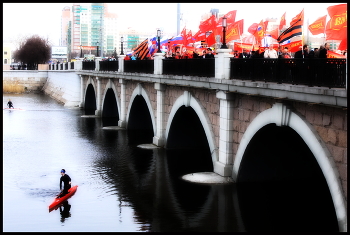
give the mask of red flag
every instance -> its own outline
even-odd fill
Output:
[[[257,29],[258,25],[257,23],[254,23],[248,28],[248,32],[254,35]]]
[[[340,43],[338,49],[339,50],[346,50],[347,48],[347,39],[343,39]]]
[[[244,43],[248,43],[253,44],[255,40],[253,39],[255,39],[254,35],[249,35],[246,37],[242,38],[242,42]]]
[[[281,18],[279,26],[279,30],[281,30],[283,27],[284,26],[286,25],[286,21],[285,17],[286,13],[284,13]]]
[[[347,58],[343,55],[339,54],[329,50],[327,52],[327,58]]]
[[[260,44],[262,39],[264,38],[265,34],[265,25],[262,19],[260,23],[259,23],[255,32],[254,35],[258,43],[259,44]]]
[[[290,24],[291,25],[295,24],[299,19],[301,19],[301,23],[303,26],[304,16],[304,8],[298,15],[293,18]]]
[[[243,23],[244,23],[243,19],[236,22],[235,23],[228,26],[226,32],[226,42],[233,41],[231,40],[239,39],[243,32]]]
[[[181,35],[183,39],[182,42],[182,44],[187,45],[187,40],[186,29],[185,26],[181,32]]]
[[[283,48],[288,47],[288,50],[291,52],[295,52],[299,50],[300,46],[302,46],[302,40],[298,40],[300,41],[296,41],[286,44],[283,45]]]
[[[215,38],[215,34],[213,33],[212,33],[207,37],[206,42],[207,40],[207,45],[210,46],[214,45],[216,42]]]
[[[235,23],[235,19],[237,10],[233,10],[231,11],[226,14],[225,15],[227,19],[227,21],[226,19],[227,25]]]
[[[243,51],[243,49],[246,49],[247,51],[251,51],[253,47],[253,44],[243,43],[239,43],[235,42],[234,45],[234,50],[237,51]]]
[[[309,25],[309,30],[313,35],[317,35],[325,32],[326,20],[327,15],[324,16],[319,18],[316,21]]]
[[[186,45],[190,43],[194,43],[194,42],[191,30],[190,30],[186,36],[187,44]]]
[[[197,41],[201,41],[206,39],[205,32],[203,32],[200,30],[193,36],[196,40]]]
[[[268,34],[273,38],[277,40],[278,36],[278,30],[280,29],[277,28],[271,31],[266,33],[267,34]]]
[[[327,8],[328,12],[328,13],[331,18],[328,22],[326,28],[326,39],[329,40],[340,40],[347,39],[347,4],[341,4],[337,5],[331,6]]]
[[[202,32],[206,32],[212,30],[216,27],[216,19],[215,15],[212,15],[211,17],[204,21],[200,23],[199,27]]]

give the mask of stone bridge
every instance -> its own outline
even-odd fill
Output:
[[[3,84],[6,80],[11,84],[20,80],[28,87],[27,83],[33,79],[42,82],[41,76],[48,78],[43,88],[45,93],[61,101],[67,106],[79,106],[84,109],[86,114],[98,117],[110,117],[115,120],[119,127],[131,130],[143,130],[152,132],[151,144],[168,149],[176,148],[193,149],[205,149],[209,156],[203,156],[203,161],[211,161],[213,172],[224,178],[240,182],[284,181],[307,181],[325,184],[333,204],[340,231],[347,231],[347,89],[341,88],[315,87],[233,79],[228,79],[229,65],[220,55],[215,61],[215,77],[202,77],[167,75],[162,74],[161,59],[155,57],[154,74],[124,72],[122,68],[115,72],[92,70],[82,70],[77,63],[75,71],[41,71],[38,79],[32,74],[16,73],[12,71],[4,71]],[[122,57],[118,66],[123,67]]]
[[[118,126],[127,129],[148,129],[153,132],[153,144],[160,147],[169,148],[209,148],[214,172],[224,177],[232,177],[234,181],[293,180],[313,179],[324,180],[328,186],[334,205],[340,229],[344,232],[347,221],[346,214],[347,187],[347,109],[345,89],[314,88],[281,84],[272,84],[261,82],[253,82],[196,77],[127,73],[114,73],[95,71],[78,71],[81,81],[81,107],[90,112],[85,114],[118,118]]]

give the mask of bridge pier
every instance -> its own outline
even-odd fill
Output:
[[[79,106],[80,108],[84,108],[84,94],[85,96],[84,90],[85,92],[84,87],[84,80],[83,75],[79,75],[80,77],[80,102]]]
[[[97,109],[95,111],[95,115],[97,116],[101,116],[101,112],[102,108],[101,106],[102,102],[101,91],[101,79],[98,77],[96,77],[97,83],[97,98],[96,96],[97,103]]]
[[[155,135],[153,138],[153,144],[154,144],[160,147],[163,147],[165,144],[164,138],[165,134],[165,128],[166,124],[164,121],[164,92],[166,88],[166,85],[158,83],[154,83],[156,84],[154,86],[157,91],[157,108],[156,113],[157,111],[157,117],[156,121],[157,123],[157,127]]]
[[[222,176],[231,176],[233,167],[233,93],[226,93],[222,91],[218,91],[216,95],[220,102],[220,117],[219,152],[219,161],[216,162],[214,166],[214,172]]]
[[[119,127],[126,128],[126,81],[122,79],[119,79],[119,83],[121,84],[121,88],[120,101],[121,101],[120,108],[120,115],[119,119],[118,124]]]

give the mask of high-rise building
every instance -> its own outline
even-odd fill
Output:
[[[63,8],[61,23],[62,21],[61,45],[68,47],[68,53],[72,52],[79,56],[81,51],[81,46],[87,46],[98,47],[98,52],[99,56],[112,55],[117,48],[120,42],[117,21],[117,14],[108,12],[108,8],[106,3],[92,3],[88,5],[82,5],[78,3],[74,3],[71,8],[67,7]],[[97,50],[91,50],[91,53],[97,54]]]
[[[69,24],[70,19],[71,9],[69,6],[65,6],[62,11],[61,22],[61,39],[59,45],[60,46],[67,46],[67,36]]]

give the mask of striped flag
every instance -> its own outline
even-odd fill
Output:
[[[144,40],[140,45],[133,49],[134,53],[133,51],[134,56],[136,53],[136,57],[142,60],[143,59],[146,57],[149,52],[148,42],[148,38]]]
[[[303,22],[302,18],[298,18],[300,19],[298,20],[281,34],[277,39],[278,43],[280,43],[280,44],[288,40],[293,37],[300,35],[302,35],[302,26]]]

